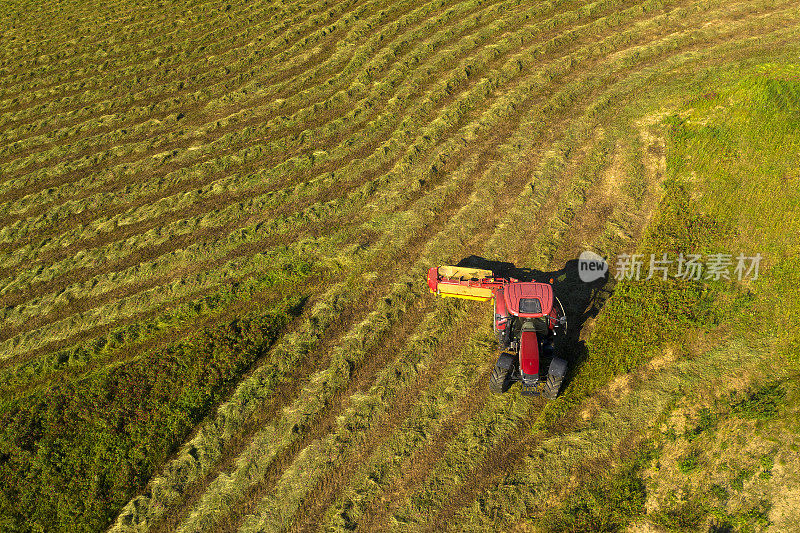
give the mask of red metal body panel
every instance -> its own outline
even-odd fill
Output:
[[[527,375],[538,375],[539,371],[539,352],[537,334],[533,331],[522,331],[520,337],[520,342],[519,359],[522,372]]]
[[[508,284],[505,288],[504,295],[506,306],[509,313],[515,316],[526,318],[534,318],[543,316],[549,313],[553,306],[553,290],[551,285],[546,283],[528,282]],[[541,306],[541,313],[521,313],[519,308],[521,299],[529,299],[534,298],[539,299]]]

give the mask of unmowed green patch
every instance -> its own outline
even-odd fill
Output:
[[[121,506],[143,488],[149,478],[250,367],[267,351],[300,308],[299,300],[286,300],[271,310],[260,312],[203,330],[193,337],[113,367],[106,368],[77,380],[51,384],[28,395],[5,401],[0,416],[0,475],[4,480],[0,501],[1,530],[77,531],[105,529]]]
[[[696,330],[713,330],[745,309],[751,297],[748,291],[718,283],[709,283],[703,280],[663,279],[657,275],[647,280],[650,250],[668,250],[672,253],[697,254],[703,243],[710,243],[706,229],[717,227],[700,213],[697,204],[691,199],[691,185],[679,179],[667,179],[663,185],[664,193],[656,214],[636,253],[647,258],[640,268],[641,279],[622,279],[614,285],[614,291],[596,322],[592,335],[586,342],[585,350],[580,355],[578,373],[562,400],[547,408],[541,421],[547,425],[556,423],[565,413],[616,375],[625,374],[641,366],[669,343],[680,344],[687,334]]]
[[[582,364],[563,398],[549,406],[543,421],[555,424],[561,416],[613,376],[634,370],[670,344],[683,353],[682,345],[697,332],[721,339],[735,337],[757,342],[768,339],[786,360],[797,361],[799,304],[795,296],[800,269],[798,233],[800,205],[795,160],[789,156],[800,143],[800,69],[796,66],[765,65],[723,88],[717,87],[685,102],[685,110],[665,117],[661,125],[667,137],[667,172],[661,202],[636,252],[644,255],[643,273],[646,277],[650,254],[702,254],[724,253],[733,256],[729,279],[701,276],[699,280],[661,279],[620,281],[596,322],[592,335],[587,341]],[[641,519],[666,531],[693,531],[707,527],[714,531],[760,531],[771,525],[771,512],[781,488],[774,476],[775,453],[782,454],[781,442],[773,452],[735,452],[752,440],[741,431],[764,431],[769,423],[797,431],[783,408],[788,395],[785,382],[770,381],[756,384],[709,407],[700,407],[682,433],[670,427],[663,436],[645,439],[656,447],[656,453],[643,453],[611,471],[599,473],[562,497],[562,505],[539,516],[537,525],[552,531],[617,531]],[[656,479],[656,485],[674,486],[655,508],[646,513],[644,503],[652,486],[644,484],[640,473],[660,463],[658,458],[665,449],[671,449],[670,478]],[[759,274],[739,281],[733,269],[739,252],[749,256],[762,254]],[[742,460],[718,466],[719,456],[726,457],[734,452]]]
[[[654,457],[656,450],[650,443],[642,444],[637,453],[626,457],[620,465],[612,468],[607,468],[608,463],[604,460],[590,483],[580,482],[575,490],[570,492],[562,505],[548,509],[541,518],[538,525],[546,532],[569,531],[596,532],[619,531],[630,523],[631,518],[645,513],[646,492],[645,485],[640,476],[641,471]]]

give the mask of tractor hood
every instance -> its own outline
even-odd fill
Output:
[[[546,283],[528,282],[509,283],[503,292],[508,312],[513,315],[524,318],[532,318],[541,317],[550,313],[553,305],[553,290],[551,285]]]

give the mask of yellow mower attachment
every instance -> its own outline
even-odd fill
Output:
[[[453,297],[481,301],[490,301],[494,295],[493,271],[487,270],[454,266],[431,267],[428,274],[428,284],[431,292],[444,297]]]

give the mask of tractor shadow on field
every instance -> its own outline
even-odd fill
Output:
[[[570,260],[560,269],[553,271],[542,271],[525,267],[519,267],[510,262],[495,261],[476,256],[470,256],[461,260],[457,266],[492,270],[496,276],[516,279],[520,281],[552,282],[555,295],[562,303],[568,321],[566,334],[557,338],[556,353],[568,361],[569,368],[561,389],[563,391],[587,356],[587,349],[581,336],[587,321],[595,318],[613,292],[616,281],[607,271],[604,277],[588,283],[580,279],[577,259]]]

